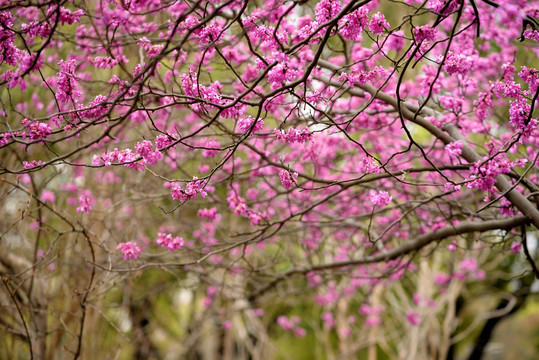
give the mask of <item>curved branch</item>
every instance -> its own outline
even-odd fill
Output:
[[[525,224],[528,220],[524,215],[519,215],[508,219],[498,220],[492,220],[481,222],[464,222],[454,226],[449,226],[439,230],[422,235],[413,240],[386,252],[362,258],[316,265],[305,267],[292,269],[282,274],[268,284],[252,293],[248,298],[252,300],[256,298],[274,287],[280,282],[293,275],[300,274],[306,274],[313,271],[317,271],[326,270],[356,265],[362,265],[380,262],[385,262],[396,259],[408,254],[419,250],[431,243],[445,239],[452,236],[468,233],[477,232],[483,232],[493,230],[508,230]]]

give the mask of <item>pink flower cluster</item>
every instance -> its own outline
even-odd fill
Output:
[[[217,286],[212,286],[214,285],[210,286],[206,289],[206,298],[205,296],[202,300],[202,304],[204,307],[208,307],[212,305],[213,301],[213,299],[218,292],[219,290]]]
[[[175,139],[171,136],[166,134],[160,134],[162,135],[158,135],[155,139],[155,142],[156,146],[158,149],[162,149],[169,146],[173,143]]]
[[[462,142],[460,140],[458,141],[452,142],[446,145],[445,148],[446,151],[450,157],[457,158],[461,155],[463,146]]]
[[[501,174],[506,174],[510,172],[513,165],[513,163],[499,156],[498,156],[493,159],[485,161],[477,161],[470,169],[472,173],[469,178],[471,181],[466,184],[466,187],[473,189],[477,189],[481,191],[488,191],[490,192],[494,190],[494,186],[496,182],[496,177]]]
[[[360,165],[360,172],[362,172],[366,174],[378,174],[380,171],[380,167],[376,162],[374,158],[370,156],[367,156],[362,159],[362,161]]]
[[[221,42],[224,31],[223,27],[217,22],[214,22],[204,26],[196,28],[193,33],[199,37],[199,45],[202,50],[205,46],[205,45],[217,43]]]
[[[439,101],[442,106],[446,109],[457,113],[461,111],[463,106],[464,100],[464,99],[460,97],[446,96],[439,96]]]
[[[146,37],[142,37],[137,43],[142,49],[146,51],[146,56],[147,54],[148,58],[153,58],[159,55],[159,54],[162,50],[164,47],[164,45],[152,45],[150,41]]]
[[[172,251],[181,249],[184,245],[184,241],[183,238],[179,237],[174,237],[173,238],[171,234],[162,233],[160,231],[157,235],[158,237],[156,241],[157,244],[162,247],[166,247],[168,251]]]
[[[145,140],[135,144],[135,148],[138,155],[142,156],[143,158],[148,164],[153,165],[158,161],[162,159],[162,153],[158,150],[153,148],[152,142]]]
[[[529,68],[525,66],[522,66],[521,70],[518,74],[521,78],[523,81],[527,83],[531,92],[535,92],[536,91],[538,86],[539,86],[539,73],[537,69],[533,68]]]
[[[346,39],[357,41],[361,40],[361,33],[369,23],[368,16],[368,8],[362,7],[349,14],[344,17],[339,22],[339,33]]]
[[[261,130],[264,124],[263,120],[261,119],[257,119],[255,124],[255,119],[254,119],[250,116],[246,116],[240,118],[237,123],[238,127],[242,133],[247,133],[251,128],[253,129],[251,133],[253,134]]]
[[[420,43],[424,41],[430,41],[435,39],[437,32],[437,30],[427,25],[426,25],[414,28],[413,32],[416,43]]]
[[[179,184],[172,184],[171,189],[171,195],[174,200],[179,200],[182,204],[186,201],[195,198],[197,194],[200,194],[202,198],[206,197],[207,193],[204,189],[205,181],[200,180],[196,177],[194,177],[192,182],[190,182],[186,185],[186,189],[184,191]]]
[[[55,193],[49,190],[43,190],[43,191],[40,198],[42,202],[48,202],[52,204],[55,202]]]
[[[114,59],[110,57],[95,57],[92,61],[93,65],[97,68],[104,69],[110,69],[117,65],[120,62],[116,59]]]
[[[288,44],[289,38],[287,33],[281,29],[276,31],[275,28],[265,25],[261,24],[257,24],[255,16],[248,16],[242,21],[247,30],[250,36],[260,41],[260,46],[262,51],[272,51],[279,49],[279,43],[284,44]]]
[[[539,31],[537,30],[528,29],[523,32],[523,37],[526,39],[535,40],[533,41],[539,42]]]
[[[392,201],[392,197],[385,191],[381,191],[377,192],[373,190],[371,190],[369,194],[370,200],[371,201],[373,205],[382,207],[387,205]]]
[[[284,188],[288,190],[289,189],[293,188],[295,185],[297,177],[298,179],[298,174],[299,173],[295,172],[292,173],[286,170],[282,170],[279,172],[279,176],[282,184]]]
[[[52,129],[51,126],[45,123],[35,121],[27,124],[28,131],[24,133],[23,132],[23,137],[27,137],[31,140],[34,140],[43,139],[47,137],[52,133]],[[25,121],[23,121],[24,125]]]
[[[13,138],[14,135],[17,135],[9,132],[5,132],[7,133],[0,133],[0,147],[1,147],[10,143]]]
[[[73,12],[70,10],[63,7],[60,7],[59,11],[60,15],[58,21],[63,25],[67,24],[70,25],[74,24],[76,22],[80,22],[80,16],[84,15],[84,11],[80,9]],[[47,12],[47,17],[51,16],[55,19],[59,9],[55,6],[50,6]]]
[[[332,313],[328,311],[329,312],[324,312],[321,316],[322,321],[324,321],[324,322],[329,329],[330,327],[330,329],[335,327],[335,321],[334,317]]]
[[[532,136],[535,132],[537,128],[538,124],[537,119],[530,118],[531,105],[527,103],[523,96],[516,99],[518,100],[510,101],[509,115],[510,123],[518,130],[522,132],[523,136],[528,137]]]
[[[463,54],[455,54],[451,51],[448,51],[443,68],[449,75],[458,74],[467,74],[471,70],[473,65],[473,61],[470,57]]]
[[[104,153],[99,156],[94,154],[93,161],[93,165],[96,166],[104,165],[108,167],[114,162],[123,163],[127,167],[139,170],[143,170],[145,165],[145,161],[136,161],[139,156],[130,149],[118,150],[116,147],[113,151]]]
[[[286,331],[293,331],[296,336],[299,337],[304,337],[306,334],[306,330],[303,328],[298,326],[298,325],[301,321],[301,319],[297,316],[293,316],[289,318],[284,315],[282,315],[277,318],[277,323]]]
[[[23,23],[22,25],[21,23],[21,29],[22,31],[28,33],[29,37],[34,37],[39,35],[42,39],[49,37],[51,32],[51,28],[48,22],[45,22],[33,21],[28,24]]]
[[[282,141],[286,143],[304,143],[308,141],[313,141],[313,134],[306,128],[299,130],[294,128],[290,128],[286,131],[278,129],[274,129],[274,134],[278,140]]]
[[[519,253],[522,247],[522,242],[516,241],[514,241],[511,245],[511,252],[514,253]]]
[[[204,158],[214,157],[218,155],[220,151],[220,144],[216,139],[210,138],[204,138],[199,141],[196,145],[204,148],[202,153]]]
[[[23,162],[23,168],[26,169],[30,169],[44,164],[46,163],[40,160],[34,160],[30,162],[24,161]]]
[[[511,202],[505,198],[501,198],[503,199],[500,199],[500,210],[499,208],[500,213],[506,217],[511,217],[515,215],[514,213],[513,206]]]
[[[368,27],[371,32],[376,35],[380,35],[386,30],[390,28],[390,25],[385,18],[385,17],[382,13],[378,12],[372,16],[370,21]]]
[[[76,100],[82,96],[82,92],[80,88],[77,83],[78,78],[74,74],[77,65],[75,59],[70,59],[66,60],[60,60],[58,64],[62,70],[57,74],[56,83],[58,90],[56,94],[56,98],[60,101],[65,103],[71,100],[71,99]]]
[[[341,10],[341,5],[340,0],[322,0],[315,6],[315,13],[316,21],[320,24],[324,23],[334,18]]]
[[[258,212],[254,210],[248,208],[244,198],[237,196],[235,192],[231,191],[226,199],[229,203],[229,208],[233,210],[233,211],[236,216],[241,215],[248,218],[253,226],[257,225],[264,219],[268,219],[268,215],[267,212]]]
[[[360,306],[359,313],[364,316],[366,316],[365,325],[369,327],[374,326],[380,325],[382,321],[381,317],[381,313],[386,309],[382,306],[371,306],[365,303]]]
[[[416,326],[420,325],[421,321],[421,320],[419,312],[413,310],[406,312],[406,318],[409,323],[414,326]]]
[[[476,259],[471,257],[465,259],[459,263],[458,267],[458,271],[455,272],[453,276],[460,280],[464,280],[467,276],[471,276],[475,279],[479,280],[484,279],[485,275],[484,271],[479,269],[479,266]]]
[[[132,258],[137,259],[141,252],[141,250],[138,246],[136,242],[131,241],[129,242],[125,242],[118,244],[116,250],[121,250],[124,260],[128,260]]]
[[[76,210],[78,212],[82,212],[89,213],[93,206],[95,202],[94,198],[89,190],[83,190],[82,192],[81,190],[81,195],[79,196],[78,201],[79,205]]]
[[[352,68],[352,72],[350,73],[343,72],[336,78],[340,81],[346,81],[348,85],[353,89],[356,84],[361,86],[367,83],[371,83],[375,80],[382,74],[384,70],[380,67],[375,67],[373,70],[369,71],[360,70]]]
[[[228,194],[227,200],[229,204],[229,208],[232,209],[235,215],[243,215],[247,213],[248,209],[247,205],[244,198],[238,196],[232,191]]]
[[[275,65],[268,71],[267,76],[270,83],[272,89],[277,89],[285,83],[291,81],[295,80],[299,75],[299,71],[289,66],[289,64],[287,60],[280,62]]]
[[[93,101],[89,103],[85,110],[83,107],[79,112],[80,117],[88,119],[96,119],[102,116],[107,112],[109,108],[106,103],[108,99],[103,95],[97,95]]]
[[[20,50],[14,46],[15,37],[15,33],[11,30],[15,22],[15,17],[10,13],[6,11],[0,13],[0,65],[4,62],[15,67],[20,57]]]
[[[199,83],[196,71],[192,67],[188,74],[184,74],[180,75],[182,87],[186,95],[195,98],[203,99],[205,103],[216,104],[226,106],[229,102],[229,100],[223,99],[220,91],[223,86],[217,80],[208,86],[203,85]],[[245,110],[245,106],[237,105],[239,106],[229,107],[221,111],[221,117],[226,118],[233,118],[244,114]],[[201,105],[203,104],[193,102],[191,106],[193,110],[197,111],[203,109],[212,109],[216,107],[208,104]]]
[[[211,221],[212,221],[216,220],[217,216],[217,208],[213,207],[215,208],[207,209],[199,209],[197,213],[198,213],[198,216],[202,219],[207,219]]]

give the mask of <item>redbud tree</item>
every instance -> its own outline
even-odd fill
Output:
[[[538,121],[534,116],[539,94],[539,5],[536,1],[516,0],[293,0],[0,0],[0,170],[1,178],[0,303],[0,358],[18,359],[175,358],[195,359],[360,358],[423,359],[480,358],[499,321],[520,309],[531,296],[537,270],[537,230],[539,226]]]

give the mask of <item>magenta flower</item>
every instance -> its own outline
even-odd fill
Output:
[[[141,250],[138,246],[136,242],[125,242],[118,244],[117,248],[116,249],[121,251],[125,260],[133,259],[137,259],[141,252]]]

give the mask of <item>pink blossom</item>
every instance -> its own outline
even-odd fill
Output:
[[[474,188],[483,191],[492,191],[496,181],[496,177],[501,174],[506,174],[510,172],[513,164],[502,156],[498,156],[493,159],[488,160],[485,162],[477,161],[470,169],[472,173],[468,179],[472,180],[465,185],[469,188]]]
[[[247,212],[248,208],[243,198],[236,196],[234,192],[230,192],[227,198],[227,200],[229,203],[229,208],[233,210],[235,215],[243,215]]]
[[[96,68],[107,69],[113,68],[115,66],[120,62],[117,59],[113,59],[109,57],[95,57],[92,61],[92,62]]]
[[[296,172],[292,173],[286,170],[282,170],[279,172],[279,176],[282,184],[284,188],[288,190],[295,186],[296,181],[298,177],[298,173]]]
[[[416,326],[420,325],[421,321],[419,313],[416,311],[409,311],[408,313],[407,311],[406,317],[408,321],[411,325]]]
[[[277,322],[283,329],[288,331],[293,330],[295,324],[285,316],[283,315],[282,315],[277,318]]]
[[[181,249],[184,245],[184,241],[183,238],[179,237],[174,237],[173,238],[171,234],[162,233],[160,231],[157,235],[158,237],[156,241],[157,244],[162,247],[166,247],[168,251],[172,251]]]
[[[30,229],[28,230],[34,231],[34,232],[39,230],[40,226],[40,222],[38,220],[34,220],[33,222],[29,224],[28,228]]]
[[[5,132],[7,133],[0,133],[0,147],[4,146],[10,143],[12,138],[13,138],[13,134],[9,132]]]
[[[253,134],[261,130],[264,124],[263,120],[261,119],[257,119],[255,123],[255,121],[252,117],[248,116],[244,116],[246,117],[241,117],[238,121],[238,127],[242,133],[246,133],[247,132],[252,128],[252,132]],[[255,125],[253,127],[253,122]]]
[[[376,162],[374,158],[370,156],[367,156],[362,159],[361,167],[360,171],[365,173],[368,174],[378,174],[380,171],[380,167]]]
[[[365,326],[370,327],[379,326],[382,322],[382,320],[380,316],[378,315],[369,315],[368,317],[367,315],[365,322]]]
[[[373,205],[382,207],[388,205],[392,200],[392,196],[391,196],[385,191],[381,191],[377,192],[373,190],[371,190],[369,194],[370,199]]]
[[[529,39],[539,42],[539,31],[537,30],[527,29],[523,32],[523,36],[525,39]]]
[[[444,191],[458,191],[462,188],[461,187],[460,185],[456,185],[451,183],[445,183],[444,186]]]
[[[125,260],[129,260],[130,258],[137,259],[141,252],[141,250],[138,246],[136,242],[131,241],[129,242],[125,242],[118,244],[117,248],[116,249],[121,251]]]
[[[207,192],[204,189],[205,181],[200,180],[196,177],[194,177],[192,182],[189,182],[186,186],[185,190],[178,184],[174,183],[171,187],[171,194],[174,201],[179,199],[181,203],[183,203],[188,200],[195,198],[198,193],[203,199],[207,196]]]
[[[43,190],[42,194],[41,195],[41,201],[45,202],[54,203],[55,201],[55,193],[51,191],[47,190]]]
[[[335,325],[335,323],[333,315],[331,312],[326,312],[321,315],[321,318],[327,326],[329,328],[333,328]]]
[[[299,130],[294,128],[290,128],[286,131],[278,129],[274,129],[274,134],[278,140],[288,143],[302,143],[314,140],[313,139],[313,134],[306,128]]]
[[[204,138],[199,144],[199,146],[204,147],[203,152],[203,157],[207,158],[210,157],[214,157],[218,155],[220,151],[219,149],[221,145],[218,141],[212,138]]]
[[[78,199],[79,206],[77,207],[76,211],[78,212],[82,212],[89,213],[93,206],[95,202],[94,198],[89,190],[83,190],[80,195]]]
[[[68,102],[72,100],[78,100],[82,95],[82,91],[78,84],[78,79],[74,73],[77,65],[75,59],[71,59],[67,60],[60,60],[58,64],[62,70],[57,74],[56,82],[58,89],[56,94],[56,98],[61,102]]]
[[[539,85],[539,73],[537,69],[535,68],[529,68],[525,66],[522,66],[521,70],[518,75],[522,78],[523,81],[527,83],[529,87],[532,92],[536,91],[536,90]]]
[[[405,38],[404,33],[402,30],[398,30],[391,33],[391,34],[388,38],[386,45],[389,49],[398,52],[402,50],[405,44]]]
[[[206,293],[208,297],[214,297],[217,293],[219,290],[217,286],[212,286],[214,285],[207,287]]]
[[[272,89],[276,89],[284,84],[284,83],[295,80],[299,74],[298,70],[291,68],[287,62],[280,62],[274,66],[267,74],[268,80],[270,83]]]
[[[145,140],[135,144],[135,148],[138,155],[144,158],[150,165],[154,164],[162,158],[162,153],[158,150],[153,148],[153,144],[149,141]]]
[[[24,161],[23,162],[23,168],[26,169],[30,169],[44,164],[46,163],[40,160],[34,160],[30,162]]]
[[[459,263],[459,269],[466,272],[474,272],[479,269],[478,268],[477,260],[474,258],[470,258],[467,258]]]
[[[70,10],[63,7],[60,7],[59,12],[60,13],[59,20],[62,25],[66,24],[71,25],[75,23],[76,22],[80,22],[80,18],[83,14],[84,16],[84,11],[81,9],[79,9],[74,12]],[[48,16],[52,16],[56,17],[57,11],[57,10],[56,6],[51,6],[53,7],[50,7],[47,13]]]
[[[211,306],[213,304],[213,300],[212,299],[208,297],[204,297],[201,301],[202,306],[207,308]]]
[[[28,126],[28,132],[24,134],[26,136],[32,140],[35,140],[45,138],[52,133],[52,128],[48,124],[36,121],[31,123]]]
[[[427,25],[417,27],[413,29],[414,38],[417,43],[421,43],[423,41],[429,41],[434,40],[435,36],[436,36],[437,30]]]
[[[371,17],[370,23],[369,21],[368,27],[371,32],[376,35],[380,35],[386,30],[390,28],[390,24],[386,21],[385,17],[382,13],[378,12]]]
[[[349,14],[344,17],[339,22],[339,31],[343,38],[351,40],[358,41],[361,39],[361,33],[365,28],[368,24],[368,11],[366,7],[362,7]]]
[[[468,56],[461,54],[456,55],[452,51],[448,51],[443,68],[449,75],[458,74],[467,74],[472,68],[473,63],[472,59]]]
[[[522,242],[518,241],[514,241],[511,245],[511,252],[514,253],[519,253],[522,247]]]
[[[437,273],[434,278],[434,283],[441,286],[445,286],[446,285],[450,282],[451,278],[450,276],[444,273]]]
[[[513,206],[511,202],[505,198],[501,198],[503,199],[500,199],[500,213],[506,217],[511,217],[515,215],[513,208]]]
[[[321,24],[326,22],[332,19],[340,12],[341,8],[341,4],[340,0],[322,0],[315,6],[315,13],[316,21]]]

